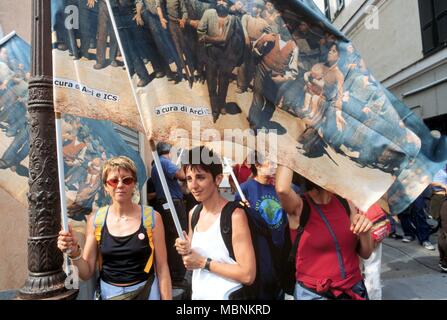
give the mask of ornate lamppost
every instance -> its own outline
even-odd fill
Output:
[[[29,99],[28,106],[30,138],[29,165],[29,181],[28,206],[29,222],[28,253],[28,278],[18,294],[18,299],[74,299],[79,291],[67,289],[64,284],[66,275],[62,268],[63,262],[63,254],[57,247],[57,238],[61,225],[58,180],[56,148],[55,120],[53,98],[52,59],[51,26],[51,0],[33,0],[32,51],[32,71],[29,83]]]

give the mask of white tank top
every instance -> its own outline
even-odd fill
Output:
[[[192,300],[228,300],[229,294],[242,287],[242,284],[238,282],[215,274],[204,269],[194,269],[192,277]],[[230,264],[236,264],[236,261],[231,258],[223,240],[220,229],[220,214],[214,223],[204,232],[198,232],[196,227],[193,234],[191,246],[196,252],[205,257],[208,257],[215,261]]]

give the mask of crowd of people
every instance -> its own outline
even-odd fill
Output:
[[[157,151],[183,234],[178,236],[156,167],[152,168],[148,194],[153,207],[139,205],[131,202],[137,180],[136,168],[131,159],[122,156],[106,160],[102,170],[102,183],[112,203],[93,213],[88,220],[85,246],[81,248],[71,229],[59,233],[58,246],[79,270],[80,277],[85,280],[94,276],[97,266],[99,270],[98,296],[102,299],[173,299],[235,300],[247,298],[270,299],[284,299],[288,293],[298,300],[357,299],[381,299],[380,275],[381,239],[374,232],[377,228],[377,217],[385,217],[380,224],[388,221],[382,209],[377,204],[363,213],[350,202],[324,189],[281,165],[275,166],[259,152],[252,153],[243,164],[234,167],[235,177],[245,180],[240,186],[241,194],[235,192],[233,202],[221,196],[220,187],[223,177],[223,164],[218,155],[205,147],[190,149],[187,159],[199,159],[199,162],[183,161],[181,167],[171,161],[171,145],[159,142]],[[439,209],[429,213],[439,220],[440,235],[438,243],[440,255],[440,271],[447,271],[446,251],[447,179],[446,167],[436,174],[433,185],[432,207]],[[257,242],[261,231],[270,238],[269,246],[260,250],[276,252],[259,267],[260,246]],[[400,217],[426,214],[419,201],[424,202],[424,194]],[[253,226],[256,219],[266,226],[265,230]],[[270,264],[273,271],[266,277],[265,268]],[[425,238],[418,236],[419,241],[428,249],[433,249],[424,243]],[[420,223],[410,223],[412,227],[420,228]],[[291,274],[291,278],[284,280],[285,274]],[[174,289],[182,289],[178,296]],[[396,232],[391,232],[389,237],[395,237]],[[400,221],[405,232],[405,223]],[[250,168],[250,173],[242,168]]]

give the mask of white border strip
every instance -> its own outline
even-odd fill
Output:
[[[14,31],[10,32],[8,35],[4,36],[1,40],[0,38],[0,46],[7,42],[9,40],[14,36],[16,35],[16,31]]]

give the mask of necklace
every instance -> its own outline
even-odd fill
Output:
[[[115,219],[116,222],[120,222],[121,221],[127,222],[128,220],[128,216],[124,215],[121,215]]]

